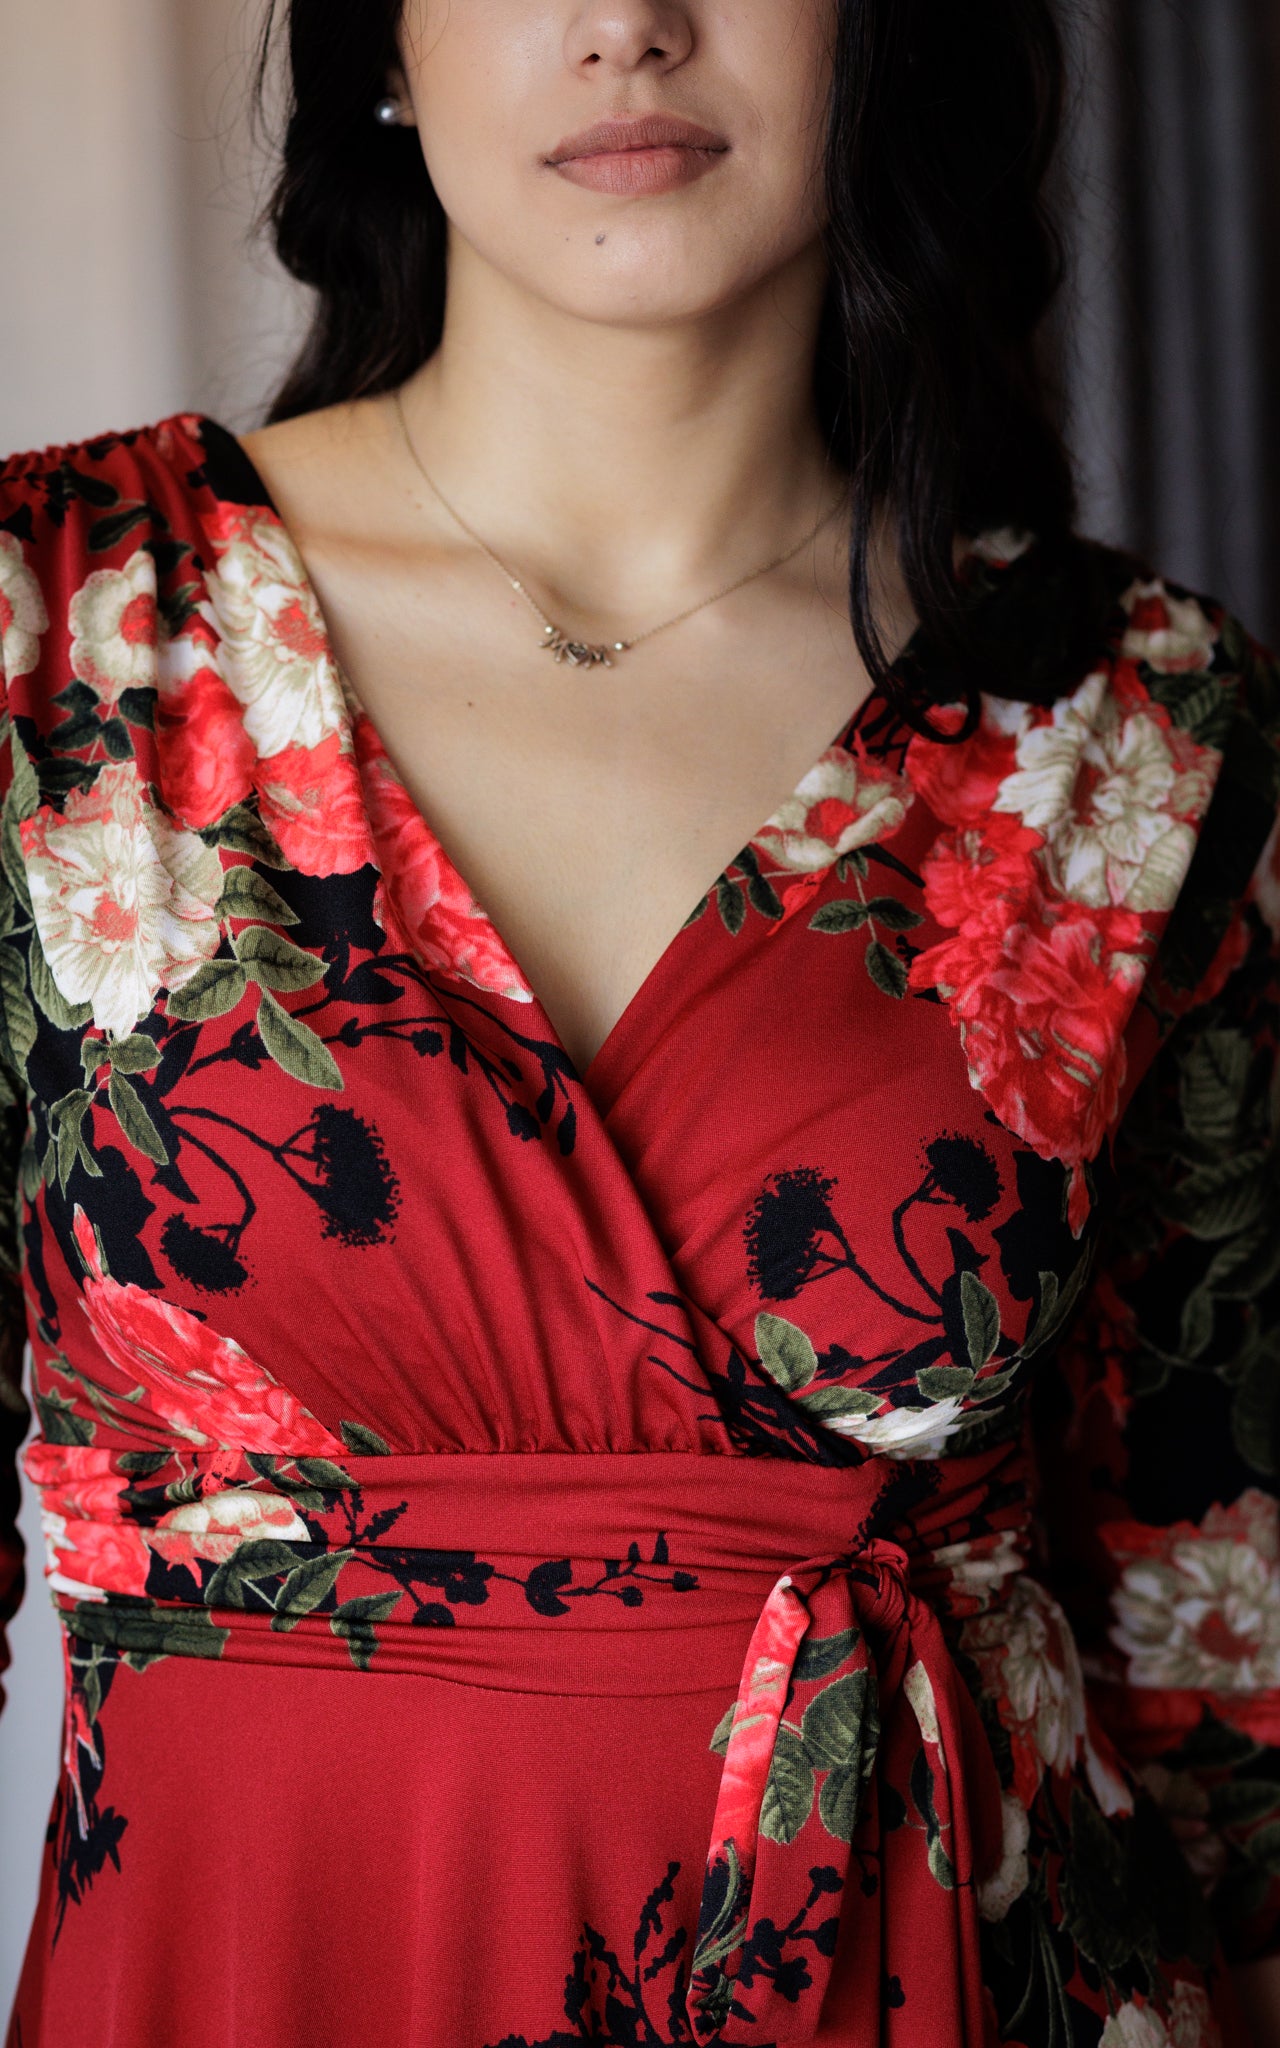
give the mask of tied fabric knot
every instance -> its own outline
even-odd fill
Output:
[[[891,1540],[873,1539],[857,1552],[792,1566],[774,1585],[752,1635],[736,1700],[712,1742],[724,1755],[686,2007],[696,2041],[735,2044],[809,2041],[819,2026],[838,1940],[857,1960],[840,1973],[853,2004],[840,2022],[863,2022],[877,2039],[884,1976],[893,1987],[893,1943],[909,1944],[917,1984],[920,1958],[936,1957],[937,1998],[928,1997],[935,2034],[961,2048],[983,2048],[989,2035],[981,1986],[976,1881],[999,1860],[1000,1783],[977,1709],[953,1662],[937,1614],[909,1585],[907,1552]]]

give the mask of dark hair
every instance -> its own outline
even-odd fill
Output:
[[[815,368],[817,406],[834,455],[852,475],[850,614],[857,645],[870,673],[913,724],[924,724],[941,682],[968,695],[973,719],[977,687],[1024,696],[1008,636],[983,632],[977,607],[953,565],[954,535],[1008,526],[1034,531],[1045,551],[1068,550],[1075,505],[1070,467],[1051,413],[1037,352],[1037,331],[1060,281],[1059,245],[1043,197],[1063,111],[1064,59],[1051,0],[990,0],[971,8],[946,0],[840,0],[825,172],[830,280]],[[271,0],[261,76],[284,8],[291,73],[283,163],[267,215],[283,265],[318,294],[311,331],[270,412],[274,420],[399,385],[435,350],[443,330],[446,224],[414,130],[380,126],[372,116],[395,56],[401,0]],[[873,513],[894,508],[903,572],[923,630],[915,643],[943,659],[890,670],[873,621],[868,572]]]

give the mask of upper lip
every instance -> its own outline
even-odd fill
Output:
[[[545,159],[553,165],[575,158],[647,148],[672,146],[723,151],[729,147],[726,139],[690,121],[666,115],[646,115],[605,120],[560,141]]]

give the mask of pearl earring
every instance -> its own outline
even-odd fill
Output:
[[[403,110],[399,99],[389,95],[379,100],[373,110],[375,120],[381,125],[389,128],[401,124]]]

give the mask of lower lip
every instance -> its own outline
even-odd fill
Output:
[[[598,191],[619,195],[658,194],[691,184],[713,169],[727,153],[723,150],[666,145],[618,152],[608,152],[567,159],[554,166],[561,176],[574,183]]]

